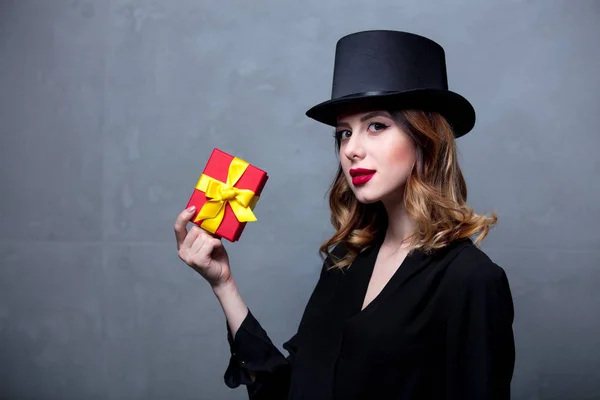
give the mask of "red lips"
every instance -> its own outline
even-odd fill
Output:
[[[354,185],[358,185],[363,184],[369,181],[373,176],[376,171],[367,169],[358,168],[356,169],[351,169],[349,172],[352,177],[352,182]]]
[[[361,175],[367,175],[376,172],[375,170],[365,169],[361,168],[358,168],[354,169],[350,169],[349,174],[353,177]]]

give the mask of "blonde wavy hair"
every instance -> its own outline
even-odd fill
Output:
[[[398,125],[406,132],[416,145],[416,161],[408,177],[405,187],[403,199],[405,210],[416,226],[415,231],[408,240],[410,250],[419,249],[427,253],[444,247],[454,240],[470,237],[479,232],[479,236],[474,241],[477,246],[484,240],[490,229],[497,221],[497,215],[493,213],[489,216],[476,214],[471,207],[466,204],[467,196],[466,183],[458,163],[454,132],[451,126],[443,116],[435,112],[416,110],[389,111]],[[331,214],[330,220],[336,232],[319,247],[319,253],[324,260],[328,256],[333,263],[329,268],[343,268],[352,264],[357,255],[371,246],[378,235],[384,232],[387,227],[387,213],[381,202],[362,204],[357,200],[344,175],[340,164],[335,178],[328,191]],[[330,250],[338,244],[343,245],[344,253]],[[339,157],[340,140],[336,139],[336,152]]]

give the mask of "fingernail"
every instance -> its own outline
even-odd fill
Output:
[[[190,212],[194,212],[196,208],[194,207],[196,206],[192,206],[190,207],[185,211]]]

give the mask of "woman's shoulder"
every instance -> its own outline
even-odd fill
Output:
[[[453,280],[464,283],[468,282],[478,284],[488,282],[497,282],[506,279],[506,274],[505,270],[489,257],[490,256],[479,247],[470,239],[464,239],[456,243],[449,245],[457,248],[455,252],[450,251],[446,254],[452,254],[446,269],[448,276]]]

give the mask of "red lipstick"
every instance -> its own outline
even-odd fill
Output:
[[[359,168],[355,168],[357,169],[351,169],[349,172],[352,177],[352,182],[354,185],[358,185],[363,184],[369,181],[373,176],[376,171],[374,170]]]

